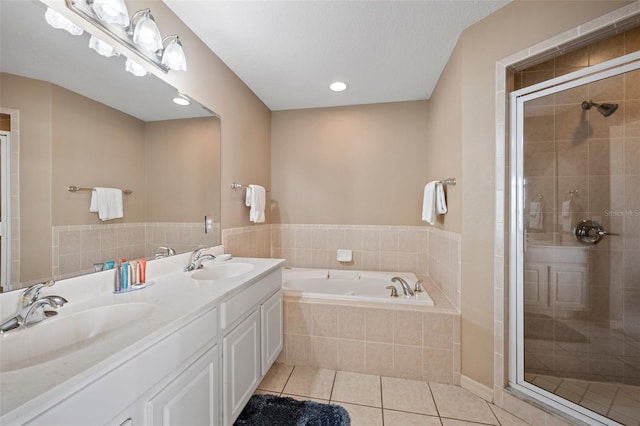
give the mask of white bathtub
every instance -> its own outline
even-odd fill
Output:
[[[434,306],[434,302],[426,291],[420,292],[413,297],[405,297],[401,284],[392,282],[391,278],[398,276],[406,280],[413,290],[418,279],[415,274],[409,273],[377,272],[339,270],[293,268],[283,268],[283,288],[285,296],[351,301],[374,302],[388,304],[406,304],[426,306]],[[390,290],[385,288],[391,284],[397,288],[399,297],[390,297]]]

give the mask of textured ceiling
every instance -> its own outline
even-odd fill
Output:
[[[163,0],[256,94],[272,110],[278,110],[428,99],[462,31],[506,4],[511,0],[427,0],[405,1],[248,1]],[[327,85],[336,79],[347,82],[350,89],[341,93],[330,92]]]

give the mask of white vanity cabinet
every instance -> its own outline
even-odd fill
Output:
[[[223,331],[223,425],[231,426],[241,412],[260,382],[279,354],[282,349],[283,330],[282,325],[282,308],[281,271],[279,270],[270,274],[255,284],[225,301],[221,305],[221,324]]]
[[[542,311],[551,309],[573,311],[586,309],[588,305],[588,246],[539,246],[531,245],[525,254],[524,275],[524,302],[528,310]]]
[[[212,309],[177,330],[165,338],[85,386],[79,386],[76,392],[56,402],[54,406],[39,414],[35,413],[22,423],[29,425],[82,425],[101,424],[134,426],[148,424],[185,425],[191,419],[207,419],[202,425],[220,425],[220,410],[212,407],[219,407],[219,370],[217,309]]]

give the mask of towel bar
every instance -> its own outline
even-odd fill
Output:
[[[87,188],[75,186],[68,186],[66,190],[70,192],[85,191],[92,191],[95,189],[93,188]],[[129,189],[125,189],[121,191],[127,195],[129,195],[133,193],[133,191]]]
[[[457,182],[456,179],[457,178],[449,178],[442,180],[438,181],[439,184],[446,185],[451,185],[455,186]]]
[[[235,182],[231,184],[231,187],[234,189],[240,189],[245,188],[243,189],[247,189],[250,187],[247,185],[245,185]],[[271,192],[267,189],[265,189],[266,192]]]

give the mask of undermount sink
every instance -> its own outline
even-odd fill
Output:
[[[61,307],[59,312],[61,316],[50,318],[22,329],[11,331],[0,336],[0,372],[4,373],[30,367],[54,360],[103,340],[129,326],[150,316],[155,309],[153,305],[145,303],[126,303],[90,309],[64,316],[63,311],[66,307]]]
[[[190,278],[197,280],[201,280],[212,281],[235,277],[247,273],[254,269],[254,265],[249,263],[227,263],[225,264],[218,264],[208,265],[204,268],[195,271],[191,273]]]

